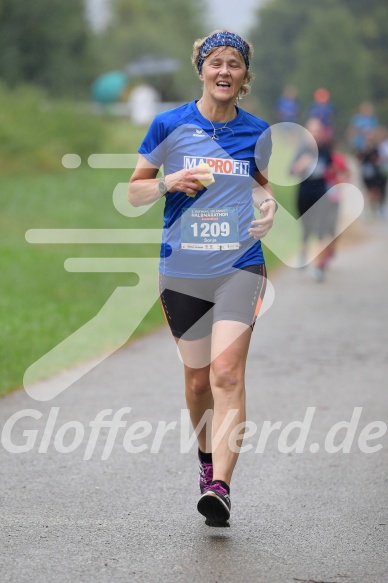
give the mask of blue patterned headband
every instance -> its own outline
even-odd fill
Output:
[[[247,69],[249,69],[249,46],[241,37],[236,34],[226,31],[222,31],[214,34],[207,38],[201,46],[199,52],[199,56],[197,66],[198,71],[201,75],[203,63],[205,59],[213,48],[224,46],[230,46],[236,49],[240,52],[244,59]]]

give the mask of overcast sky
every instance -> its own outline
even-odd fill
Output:
[[[260,4],[261,0],[207,0],[209,7],[209,16],[212,20],[210,28],[225,28],[242,35],[246,34],[253,22],[253,17],[256,7]]]
[[[206,21],[208,21],[208,26],[206,32],[211,32],[212,29],[225,28],[242,35],[246,34],[251,25],[255,9],[262,0],[206,0],[209,8],[208,13],[204,16]],[[86,0],[86,4],[90,15],[94,24],[97,28],[103,27],[108,14],[107,5],[110,0]]]

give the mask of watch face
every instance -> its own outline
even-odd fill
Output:
[[[164,178],[161,178],[158,183],[160,193],[163,195],[166,194],[167,190],[166,184],[165,183]]]

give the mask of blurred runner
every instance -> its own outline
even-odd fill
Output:
[[[381,214],[384,198],[386,183],[386,177],[382,169],[380,157],[379,144],[379,134],[377,130],[369,130],[365,135],[365,144],[363,149],[359,152],[358,157],[360,165],[361,176],[367,191],[368,202],[370,217],[374,217]]]
[[[317,88],[314,93],[314,101],[309,107],[307,113],[307,121],[312,118],[320,120],[322,127],[322,134],[320,140],[329,142],[333,139],[334,127],[334,108],[330,101],[331,97],[330,92],[325,88]]]
[[[340,204],[341,202],[341,183],[345,183],[349,181],[350,173],[347,161],[345,155],[341,152],[335,149],[331,143],[331,164],[327,167],[325,175],[327,190],[327,198],[329,203],[327,206],[327,214],[325,218],[327,234],[333,239],[321,253],[320,262],[320,268],[325,270],[329,261],[334,257],[338,240],[337,230]]]
[[[300,110],[300,106],[299,102],[297,98],[297,89],[292,85],[287,85],[284,90],[282,95],[279,98],[277,102],[276,113],[276,117],[278,122],[286,122],[297,123],[299,119]]]
[[[325,128],[321,121],[316,118],[310,118],[307,122],[305,127],[315,139],[318,150],[310,143],[306,143],[297,154],[291,168],[291,173],[300,176],[301,180],[297,193],[297,210],[302,223],[302,243],[299,261],[301,267],[308,263],[308,247],[311,237],[317,237],[322,248],[327,244],[326,240],[332,227],[329,228],[327,217],[330,212],[331,204],[325,195],[327,190],[326,174],[332,162],[332,158]],[[315,279],[322,281],[324,277],[325,262],[323,252],[316,259],[312,274]]]
[[[375,116],[373,104],[367,101],[360,104],[358,111],[350,120],[348,131],[348,137],[351,148],[357,157],[365,150],[370,132],[376,129],[378,125],[377,117]]]
[[[379,161],[379,165],[382,182],[381,191],[381,213],[384,218],[388,218],[388,209],[386,205],[387,192],[388,170],[388,127],[380,127],[380,139],[378,147]]]

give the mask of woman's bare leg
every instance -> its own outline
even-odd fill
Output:
[[[212,338],[212,361],[210,369],[210,381],[214,402],[213,424],[212,431],[213,480],[221,480],[230,484],[233,471],[237,461],[242,440],[243,429],[234,435],[236,426],[245,422],[246,418],[245,399],[245,371],[247,355],[252,332],[251,328],[245,324],[233,321],[219,321],[214,324]]]
[[[200,340],[192,341],[176,340],[180,354],[184,364],[185,388],[185,393],[186,401],[193,427],[197,434],[199,449],[203,452],[211,452],[211,434],[212,412],[214,404],[209,378],[210,372],[210,353],[211,339],[210,336]],[[197,433],[197,428],[207,413],[207,421],[203,427]]]

